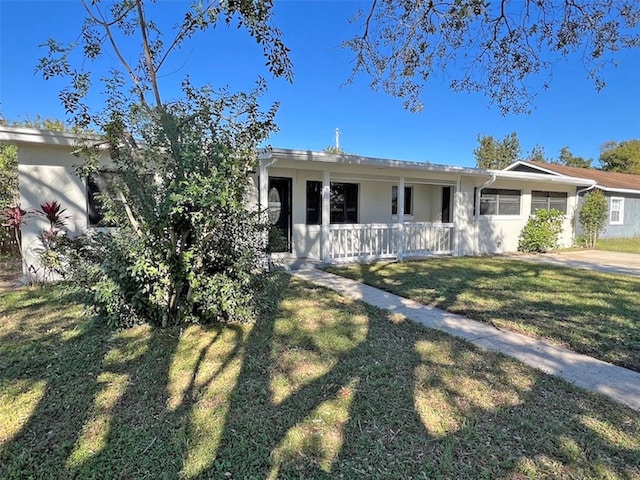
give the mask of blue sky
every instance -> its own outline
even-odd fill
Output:
[[[187,73],[195,84],[229,85],[233,90],[249,88],[260,74],[268,79],[269,87],[264,109],[273,101],[281,102],[277,120],[280,131],[269,140],[271,145],[283,148],[319,150],[334,143],[335,129],[340,128],[340,146],[348,152],[369,156],[473,167],[478,134],[501,138],[513,131],[517,131],[524,153],[539,143],[549,156],[556,157],[563,146],[568,146],[575,155],[598,159],[601,144],[611,140],[621,141],[640,137],[640,49],[622,52],[615,58],[620,65],[605,72],[608,87],[598,93],[586,76],[586,69],[578,59],[568,59],[554,66],[550,89],[539,92],[532,115],[503,115],[481,94],[456,94],[449,90],[444,76],[436,76],[427,86],[424,96],[425,110],[416,114],[404,110],[400,101],[368,87],[368,78],[360,75],[353,84],[343,85],[350,75],[353,54],[340,48],[341,42],[357,33],[357,26],[348,22],[358,10],[369,5],[368,1],[334,1],[276,0],[274,23],[283,31],[285,41],[291,50],[295,78],[293,84],[268,76],[260,50],[244,32],[220,27],[203,35],[180,51],[162,78],[165,97],[179,96],[178,85]],[[57,96],[62,84],[56,81],[44,81],[34,70],[39,57],[44,56],[44,49],[37,47],[48,38],[72,42],[78,35],[83,12],[79,1],[0,0],[0,110],[8,120],[18,120],[39,115],[43,117],[66,118]],[[185,2],[160,0],[157,7],[163,22],[170,26],[178,22]],[[90,102],[98,110],[102,99],[98,85]],[[110,56],[90,68],[98,72],[107,68]]]

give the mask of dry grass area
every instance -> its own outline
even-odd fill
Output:
[[[475,479],[640,478],[640,415],[599,395],[585,392],[503,356],[482,351],[459,340],[284,275],[280,277],[282,297],[277,315],[258,319],[254,325],[190,326],[181,330],[159,331],[143,326],[115,333],[86,318],[71,294],[56,286],[0,290],[0,479],[120,478],[157,479],[161,478],[410,479],[432,478]]]

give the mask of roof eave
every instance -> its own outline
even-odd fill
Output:
[[[259,157],[263,160],[277,158],[277,159],[297,161],[347,165],[356,165],[373,166],[379,168],[392,168],[416,170],[470,175],[491,176],[491,173],[483,169],[442,165],[423,162],[408,161],[402,160],[384,159],[354,155],[339,155],[320,152],[273,148]]]
[[[65,147],[77,147],[80,142],[88,140],[97,142],[103,140],[100,136],[94,135],[79,134],[68,132],[57,132],[39,129],[22,127],[13,127],[0,125],[0,142],[12,144],[30,144]]]

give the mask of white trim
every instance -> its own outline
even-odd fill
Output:
[[[609,225],[624,225],[624,203],[625,197],[610,197],[609,210]],[[620,208],[616,210],[612,209],[614,201],[619,201]],[[619,213],[619,218],[615,221],[612,220],[612,215],[614,211]]]
[[[619,193],[627,193],[640,195],[640,189],[624,189],[620,188],[606,187],[601,185],[597,185],[597,188],[604,191],[608,192]]]
[[[596,181],[590,179],[574,177],[563,175],[550,175],[539,173],[522,172],[516,171],[494,170],[488,171],[495,174],[497,178],[502,179],[525,180],[534,182],[549,183],[556,183],[580,186],[596,185]]]
[[[525,161],[516,161],[516,162],[506,167],[503,171],[511,171],[518,166],[524,166],[549,174],[556,176],[567,176],[558,172],[541,167],[537,165],[534,165]],[[533,173],[531,172],[521,172],[524,173]]]

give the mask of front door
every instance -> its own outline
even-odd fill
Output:
[[[283,177],[269,177],[268,194],[268,213],[269,221],[272,226],[269,233],[269,247],[271,252],[291,252],[291,203],[292,179]]]

